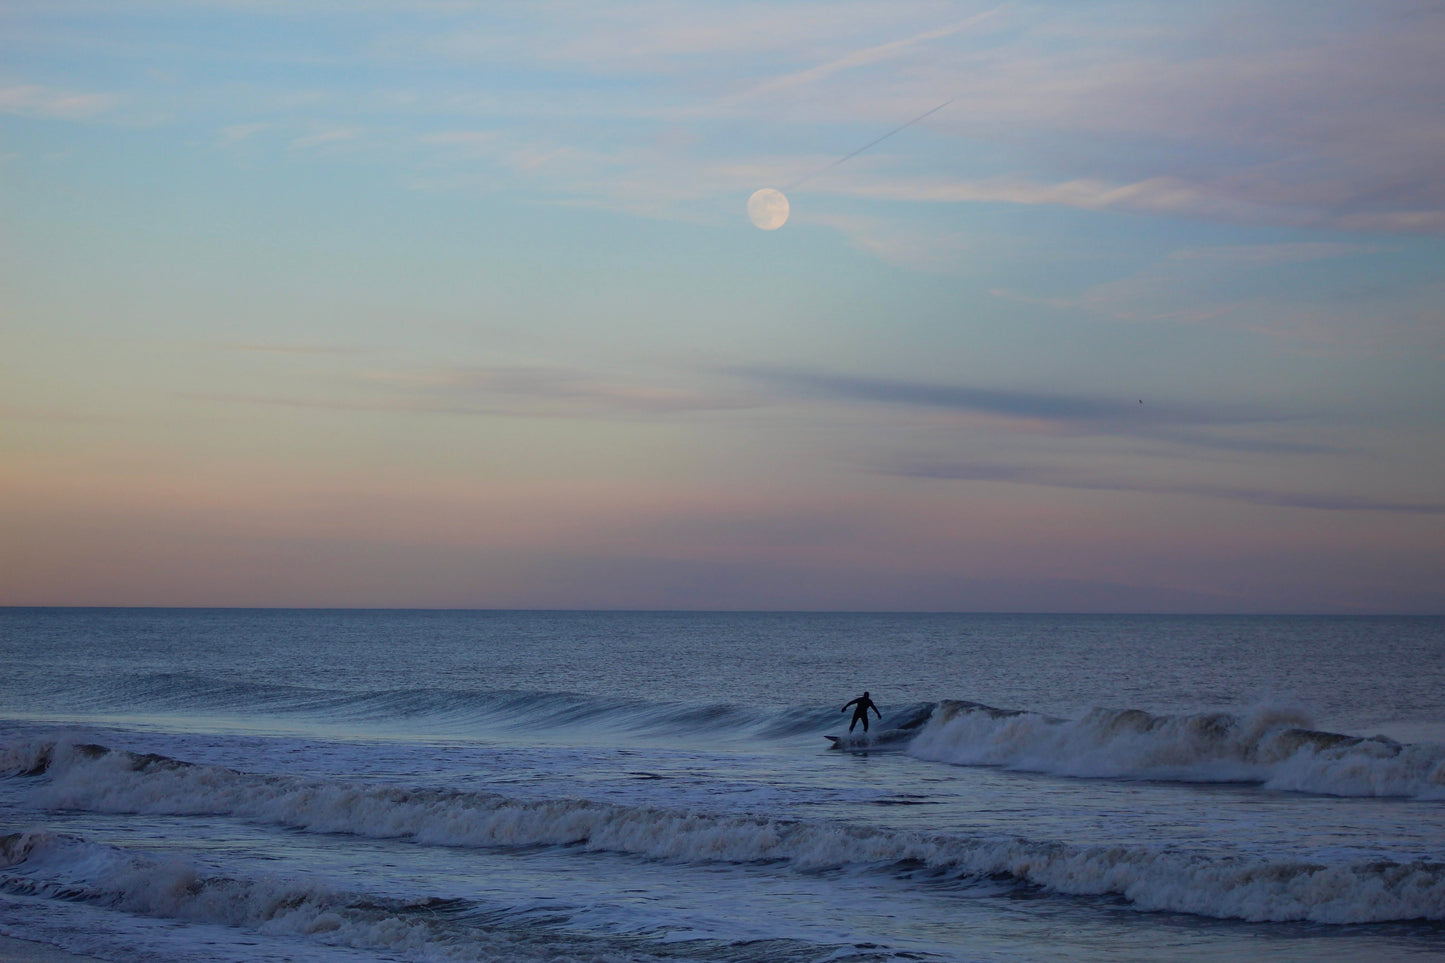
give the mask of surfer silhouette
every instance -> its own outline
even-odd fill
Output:
[[[856,706],[852,720],[849,727],[850,734],[854,728],[861,720],[865,734],[869,728],[867,713],[870,708],[881,720],[881,713],[869,697],[869,693],[865,691],[861,696],[850,701],[844,705],[840,712],[846,712],[850,706]]]

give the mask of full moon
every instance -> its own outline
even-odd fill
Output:
[[[763,188],[752,194],[747,203],[747,212],[750,220],[757,228],[768,231],[775,230],[783,226],[789,217],[790,207],[787,197],[781,192],[772,188]]]

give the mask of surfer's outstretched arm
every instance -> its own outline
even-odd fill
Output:
[[[876,705],[870,701],[869,706],[880,719],[881,721],[881,712]]]

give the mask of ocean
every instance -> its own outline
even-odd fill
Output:
[[[1445,959],[1445,618],[92,609],[0,609],[0,934],[108,961],[713,961],[1309,961]],[[850,735],[842,705],[867,690],[884,716]]]

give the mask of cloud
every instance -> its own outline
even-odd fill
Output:
[[[492,412],[502,408],[525,414],[661,415],[751,406],[741,399],[715,395],[655,379],[551,367],[515,366],[500,367],[470,366],[379,376],[385,384],[418,390],[425,395],[465,405],[478,405]]]
[[[975,242],[959,232],[922,231],[876,218],[826,213],[810,213],[793,218],[795,222],[821,225],[842,232],[854,247],[875,256],[884,262],[925,271],[948,271],[956,269],[964,256],[976,247]]]
[[[347,383],[340,394],[326,396],[268,395],[241,393],[188,393],[184,397],[213,402],[350,411],[406,412],[418,414],[479,415],[540,418],[583,418],[624,419],[659,417],[754,407],[759,403],[738,393],[708,392],[672,379],[585,371],[568,368],[520,365],[516,366],[461,366],[398,371],[375,371]],[[234,345],[243,350],[337,353],[331,349]]]
[[[1091,491],[1109,491],[1208,497],[1273,507],[1328,511],[1351,511],[1434,515],[1445,514],[1445,502],[1400,502],[1349,494],[1289,491],[1233,486],[1120,479],[1116,477],[1092,476],[1045,466],[983,462],[916,461],[912,463],[890,466],[886,469],[889,473],[909,477],[946,480],[1011,483]]]
[[[1169,254],[1169,260],[1203,262],[1249,266],[1265,266],[1290,263],[1300,263],[1349,257],[1380,252],[1383,248],[1377,245],[1334,242],[1295,242],[1251,245],[1221,245],[1180,249]]]
[[[1445,189],[1435,172],[1445,166],[1445,116],[1439,108],[1436,54],[1445,35],[1445,15],[1404,16],[1410,5],[1388,2],[1377,8],[1331,7],[1328,15],[1286,3],[1214,14],[1140,7],[1134,27],[1109,21],[1132,8],[1010,7],[1007,33],[993,32],[985,41],[966,34],[998,11],[920,30],[901,40],[864,47],[744,88],[741,94],[666,108],[697,119],[748,118],[768,124],[893,124],[924,106],[950,98],[955,106],[929,123],[933,143],[950,136],[956,145],[948,157],[929,155],[936,166],[985,169],[972,176],[920,176],[918,153],[869,155],[874,163],[848,165],[812,189],[839,195],[922,203],[1001,203],[1388,234],[1445,232]],[[851,6],[829,29],[844,36],[878,35]],[[763,172],[800,171],[818,165],[780,157],[757,157],[751,165]],[[901,62],[887,72],[855,69],[895,59]],[[974,157],[997,157],[989,171]]]
[[[414,39],[410,45],[423,56],[473,63],[564,67],[567,71],[611,75],[689,75],[723,65],[752,69],[781,60],[825,59],[827,64],[859,55],[837,53],[862,37],[908,29],[942,36],[965,28],[938,27],[939,5],[929,2],[854,0],[847,2],[736,2],[724,4],[653,2],[618,4],[581,4],[541,0],[523,5],[488,5],[485,18],[459,18],[443,32]],[[900,49],[927,38],[913,36],[881,47]],[[889,52],[880,50],[874,59],[883,59]]]
[[[1338,449],[1288,438],[1262,437],[1248,433],[1304,421],[1302,415],[1247,405],[1219,406],[1146,403],[1136,397],[1069,394],[899,380],[780,367],[744,366],[727,369],[729,373],[770,386],[777,402],[811,400],[941,411],[995,418],[1019,430],[1079,436],[1094,435],[1129,437],[1187,447],[1229,451],[1281,454],[1319,453]]]
[[[978,180],[875,178],[856,181],[842,190],[853,195],[886,200],[957,203],[1000,203],[1060,206],[1091,210],[1139,211],[1163,214],[1224,215],[1238,217],[1263,216],[1253,207],[1213,195],[1204,187],[1173,177],[1157,177],[1133,183],[1121,184],[1085,179],[1051,183],[1038,182],[1012,176],[1005,176]]]
[[[1299,415],[1243,405],[1220,407],[1143,403],[1137,398],[1088,396],[873,378],[800,369],[752,366],[646,374],[552,366],[499,365],[380,370],[349,376],[323,393],[271,394],[211,392],[185,394],[186,398],[215,402],[334,410],[554,419],[642,420],[680,418],[713,413],[785,408],[818,403],[873,406],[918,411],[941,411],[987,418],[1002,430],[1070,437],[1105,436],[1131,438],[1194,449],[1273,454],[1328,453],[1339,449],[1270,434],[1285,425],[1302,421]],[[232,345],[236,350],[339,353],[329,348]]]
[[[908,37],[861,49],[821,64],[766,81],[737,96],[736,100],[746,100],[826,80],[837,73],[894,59],[906,54],[915,46],[955,35],[978,26],[995,17],[1004,8],[1000,6],[936,28],[926,30]]]
[[[219,342],[207,344],[208,346],[230,351],[234,351],[279,354],[345,356],[363,354],[367,349],[355,346],[337,345],[287,343],[276,342]]]
[[[1242,190],[1238,184],[1211,183],[1167,175],[1126,183],[1089,179],[1047,182],[1009,175],[978,179],[949,179],[855,174],[850,177],[821,177],[812,189],[869,199],[926,203],[986,203],[1062,207],[1093,211],[1110,211],[1306,228],[1324,228],[1371,233],[1437,233],[1445,231],[1445,209],[1364,213],[1325,209],[1292,193]]]
[[[1445,32],[1445,11],[1408,0],[1247,5],[1006,4],[959,17],[956,7],[931,2],[643,3],[634,4],[369,2],[342,9],[320,0],[295,4],[193,3],[197,18],[243,8],[252,17],[346,22],[346,40],[318,61],[312,48],[229,45],[227,62],[244,65],[306,64],[305,89],[286,90],[283,83],[195,90],[173,107],[198,113],[224,100],[233,117],[283,115],[297,151],[352,141],[360,148],[425,152],[401,179],[438,188],[509,191],[522,184],[561,203],[599,205],[655,217],[695,218],[692,201],[719,203],[746,170],[761,184],[808,172],[931,105],[951,100],[906,151],[878,151],[821,176],[811,190],[838,196],[923,204],[998,203],[1381,234],[1445,234],[1445,116],[1440,107],[1437,55]],[[0,111],[81,118],[112,109],[115,95],[72,93],[33,85],[0,89]],[[853,231],[852,241],[884,258],[911,260],[898,246]],[[161,19],[168,4],[128,5],[125,16]],[[684,130],[696,139],[654,150],[663,132]],[[253,123],[224,127],[223,138],[244,140],[259,128]],[[396,29],[398,11],[411,11],[405,32]],[[356,87],[356,77],[383,78],[378,86]],[[195,57],[196,51],[166,48],[166,55]],[[60,3],[60,11],[107,9]],[[359,137],[366,130],[392,132],[395,137]],[[814,161],[824,143],[842,146]]]
[[[232,125],[222,128],[220,132],[220,140],[226,143],[235,143],[247,140],[257,134],[269,129],[271,125],[267,123],[251,123],[245,124]]]
[[[1445,166],[1445,114],[1439,106],[1438,53],[1445,31],[1445,12],[1408,1],[1369,5],[1277,3],[1227,8],[1136,8],[1142,30],[1107,30],[1103,17],[1079,9],[1023,18],[1015,41],[950,62],[939,62],[908,86],[946,92],[968,108],[941,116],[938,127],[968,138],[1014,144],[1077,176],[1060,184],[1146,185],[1146,197],[1104,206],[1375,232],[1424,233],[1445,230],[1445,187],[1435,173]],[[1040,202],[1092,205],[1064,194]],[[1173,187],[1174,200],[1159,197],[1159,186]]]
[[[365,131],[355,127],[330,127],[293,139],[290,143],[291,149],[302,150],[315,149],[357,140]]]
[[[80,93],[36,85],[26,85],[0,88],[0,112],[20,115],[70,120],[84,120],[106,112],[115,106],[119,100],[118,95],[107,93]]]
[[[1159,302],[1168,296],[1168,286],[1164,279],[1147,274],[1092,286],[1080,294],[1062,297],[1039,296],[1004,288],[993,288],[988,292],[991,296],[1027,304],[1035,304],[1062,310],[1093,312],[1118,321],[1143,322],[1195,323],[1214,319],[1236,312],[1240,306],[1233,303],[1196,306],[1174,310],[1161,308]],[[1177,301],[1177,293],[1172,300]]]
[[[1388,284],[1364,280],[1407,250],[1401,245],[1331,242],[1295,242],[1287,243],[1193,247],[1172,251],[1131,274],[1064,293],[1037,293],[1006,288],[988,289],[993,297],[1124,323],[1210,324],[1212,329],[1225,328],[1280,340],[1293,350],[1326,351],[1355,357],[1417,351],[1428,345],[1439,346],[1442,334],[1440,305],[1445,286],[1428,278],[1397,276]],[[1346,265],[1339,272],[1315,272],[1306,285],[1288,266],[1335,259],[1364,258],[1382,254],[1371,262]]]
[[[1142,405],[1137,398],[1125,396],[1106,397],[1061,394],[887,379],[792,368],[752,366],[728,369],[741,376],[762,381],[795,396],[931,408],[1077,424],[1103,424],[1125,420],[1151,426],[1267,424],[1285,419],[1278,413],[1242,407],[1219,409],[1178,405]]]
[[[82,413],[49,408],[26,406],[0,405],[0,421],[32,422],[60,424],[109,424],[119,421],[117,417],[86,412]]]
[[[1375,233],[1416,234],[1434,234],[1445,233],[1445,209],[1439,210],[1396,211],[1347,214],[1321,220],[1322,226],[1330,226],[1345,230]]]
[[[473,150],[480,148],[489,148],[498,141],[499,133],[494,130],[455,130],[426,135],[422,139],[424,143],[446,147]]]

